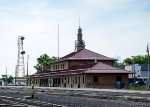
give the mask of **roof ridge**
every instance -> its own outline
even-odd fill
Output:
[[[102,56],[113,59],[114,58],[108,57],[106,56],[96,52],[86,49],[87,50],[91,52],[95,53]]]
[[[98,64],[102,64],[109,67],[113,68],[117,70],[122,70],[120,69],[119,69],[113,66],[111,66],[107,64],[101,62],[97,62],[91,69],[92,69],[98,65]],[[106,69],[102,69],[100,70],[104,70]],[[108,69],[108,68],[107,67],[107,69]]]
[[[74,52],[76,53],[71,56],[71,57],[75,56],[75,55],[83,50],[84,50],[86,49],[82,49],[80,50],[76,52]]]
[[[59,59],[62,60],[67,60],[71,59],[69,60],[74,59],[91,59],[89,60],[93,59],[93,61],[95,57],[96,58],[99,60],[116,60],[114,58],[108,57],[93,51],[87,49],[84,49],[80,50],[76,52],[71,52],[71,53],[64,56]]]

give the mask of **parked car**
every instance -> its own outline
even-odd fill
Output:
[[[144,82],[144,79],[140,78],[129,78],[128,80],[129,84],[134,83],[137,81],[141,81]]]
[[[144,81],[144,79],[140,78],[129,78],[128,82],[129,82],[130,85],[134,85],[133,84],[142,86],[145,85],[146,85]]]
[[[141,86],[146,85],[144,81],[135,81],[137,82],[133,83]]]

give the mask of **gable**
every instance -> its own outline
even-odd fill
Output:
[[[101,60],[114,60],[116,59],[110,58],[105,56],[92,51],[85,49],[75,52],[73,52],[59,59],[62,60],[96,60],[94,59]]]

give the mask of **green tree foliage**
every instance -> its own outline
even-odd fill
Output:
[[[132,59],[130,58],[125,58],[127,59],[123,59],[125,60],[123,61],[125,65],[128,65],[133,64]]]
[[[37,57],[37,65],[33,67],[38,71],[41,71],[42,69],[41,67],[43,63],[45,65],[47,66],[45,67],[49,69],[50,67],[50,63],[56,61],[57,59],[57,58],[53,56],[53,57],[48,56],[49,55],[45,54],[41,55],[38,59]]]
[[[114,66],[120,68],[124,68],[125,65],[138,64],[147,64],[148,62],[148,56],[146,55],[140,55],[136,56],[133,56],[129,58],[124,59],[123,62],[116,62],[115,61]],[[150,57],[149,58],[150,60]]]
[[[2,75],[1,81],[2,81],[6,82],[7,80],[8,84],[13,82],[13,78],[14,79],[10,74],[10,76],[6,75],[8,76],[5,75]]]
[[[115,67],[120,68],[124,68],[125,66],[123,62],[115,62],[114,65]]]
[[[130,58],[123,59],[125,60],[123,61],[125,65],[136,64],[147,64],[148,62],[148,56],[146,55],[141,56],[143,55],[141,55],[137,55],[139,56],[133,56]]]

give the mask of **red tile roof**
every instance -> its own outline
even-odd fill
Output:
[[[38,72],[30,76],[38,76],[42,75],[40,76],[44,75],[48,75],[57,74],[58,75],[64,73],[68,73],[66,74],[73,73],[79,73],[80,71],[84,71],[88,69],[89,68],[93,67],[95,64],[85,64],[87,65],[83,64],[85,65],[77,65],[73,66],[68,69],[61,70],[53,71],[45,71],[47,70],[39,72]]]
[[[73,70],[82,69],[87,69],[92,67],[96,64],[94,63],[92,64],[86,64],[76,65],[69,68],[69,70]]]
[[[92,60],[90,59],[95,60],[93,59],[102,60],[116,60],[112,58],[110,58],[105,56],[92,51],[85,49],[75,52],[73,52],[59,59],[62,60]]]
[[[49,76],[64,75],[76,74],[85,73],[129,73],[128,71],[116,68],[100,62],[92,64],[80,65],[76,65],[68,69],[63,70],[51,71],[46,71],[37,73],[32,75],[32,76],[36,77]]]
[[[103,62],[98,62],[98,63],[94,65],[96,66],[94,66],[90,69],[99,70],[117,70],[118,68],[111,66],[107,64],[101,63]]]
[[[89,69],[84,72],[85,73],[131,73],[129,71],[117,68],[114,67],[100,62],[98,62],[98,63]]]

